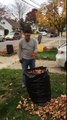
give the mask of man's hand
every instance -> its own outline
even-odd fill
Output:
[[[36,53],[33,52],[31,56],[34,57],[36,57]]]
[[[23,60],[21,59],[18,61],[21,63],[23,63]]]

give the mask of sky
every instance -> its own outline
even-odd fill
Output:
[[[31,4],[36,7],[35,8],[39,8],[39,6],[38,5],[40,5],[45,2],[47,3],[49,0],[24,0],[27,1],[29,4]],[[10,7],[10,5],[15,4],[15,0],[0,0],[0,3],[2,3],[3,5],[8,5],[8,7]],[[34,8],[31,6],[30,7],[26,13],[24,13],[23,18],[25,18],[26,17],[26,14],[27,12],[31,11],[32,8]],[[36,3],[35,5],[34,3]],[[36,4],[38,4],[37,6]],[[33,2],[30,2],[33,1]],[[33,2],[35,2],[33,3]]]
[[[15,0],[0,0],[0,3],[5,4],[3,5],[14,4]],[[49,0],[30,0],[32,1],[28,0],[24,0],[30,3],[33,3],[31,1],[35,2],[39,4],[44,3],[42,2],[47,2]],[[38,5],[33,4],[36,6]]]

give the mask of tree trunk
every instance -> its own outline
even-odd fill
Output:
[[[61,32],[61,38],[62,36],[62,30]]]
[[[60,31],[58,29],[58,37],[60,35]]]

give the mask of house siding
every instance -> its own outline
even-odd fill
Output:
[[[0,35],[4,36],[4,29],[0,29]]]
[[[13,31],[12,26],[4,19],[3,18],[0,22],[0,25],[5,29],[9,30],[9,33]]]

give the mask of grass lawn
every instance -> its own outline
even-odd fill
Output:
[[[41,120],[41,118],[39,118],[39,117],[35,115],[31,115],[22,108],[21,110],[17,110],[16,108],[18,103],[18,101],[22,100],[22,97],[24,97],[28,96],[28,94],[26,90],[26,89],[21,87],[21,79],[22,75],[21,70],[17,70],[3,69],[4,70],[0,70],[0,120]],[[66,77],[65,75],[55,74],[50,73],[51,83],[52,94],[52,98],[55,98],[61,95],[62,94],[66,94]]]
[[[45,51],[41,53],[39,52],[37,55],[37,59],[41,59],[52,60],[56,60],[57,49],[52,49],[54,50],[45,50]]]

